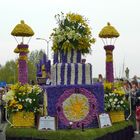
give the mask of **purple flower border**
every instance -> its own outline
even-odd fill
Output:
[[[85,127],[86,126],[90,124],[94,119],[97,116],[98,112],[98,104],[96,99],[94,95],[89,91],[84,88],[78,88],[77,91],[78,89],[78,94],[84,95],[88,98],[89,104],[89,112],[87,116],[82,120],[81,121],[73,122],[73,123],[72,127],[74,128],[81,127],[83,123]],[[75,88],[71,88],[73,89],[68,89],[64,91],[64,92],[60,97],[58,100],[57,104],[56,105],[58,117],[59,117],[60,121],[64,123],[64,125],[68,126],[69,125],[69,121],[65,116],[63,112],[63,108],[62,105],[65,100],[69,97],[76,92],[77,92]]]
[[[58,100],[62,94],[63,94],[65,90],[73,88],[84,88],[91,92],[96,98],[97,99],[98,107],[98,113],[100,113],[104,112],[104,88],[102,83],[95,83],[91,85],[63,85],[51,86],[53,85],[49,86],[42,86],[42,87],[46,92],[47,98],[47,102],[48,106],[47,107],[48,115],[51,116],[57,116],[57,110],[56,105],[58,101]],[[88,128],[93,128],[98,127],[98,122],[97,118],[95,118],[92,123],[87,126],[84,127]],[[65,129],[68,127],[62,123],[64,122],[61,122],[58,118],[58,129]]]

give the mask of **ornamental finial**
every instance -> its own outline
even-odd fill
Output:
[[[24,20],[21,20],[21,24],[25,24]]]
[[[110,26],[111,25],[110,22],[107,22],[107,25]]]

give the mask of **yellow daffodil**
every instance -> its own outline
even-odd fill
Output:
[[[18,102],[14,99],[15,100],[11,100],[9,106],[13,106],[17,104]]]
[[[23,107],[21,104],[18,104],[18,108],[20,111]]]
[[[110,89],[111,91],[113,84],[108,82],[104,82],[104,89]]]

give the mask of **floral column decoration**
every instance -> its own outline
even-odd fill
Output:
[[[25,24],[23,20],[22,20],[20,24],[17,24],[11,33],[11,35],[13,35],[18,44],[14,51],[15,53],[19,53],[18,66],[19,64],[18,71],[18,81],[22,83],[23,84],[29,83],[28,82],[28,74],[27,61],[28,57],[27,59],[27,55],[29,52],[28,48],[28,44],[30,40],[30,38],[27,44],[24,44],[24,38],[26,37],[30,37],[34,35],[34,33],[32,29],[26,24]],[[22,39],[22,41],[19,45],[18,39],[15,37],[21,37]]]
[[[106,26],[100,31],[99,36],[102,40],[104,44],[104,48],[106,52],[106,80],[109,82],[113,82],[114,80],[113,65],[113,55],[114,45],[117,37],[119,37],[119,33],[118,32],[114,27],[109,24],[111,23],[107,23],[107,26]]]

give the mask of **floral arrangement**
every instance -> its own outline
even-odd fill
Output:
[[[73,49],[76,50],[81,51],[81,53],[86,54],[84,53],[89,53],[90,51],[91,44],[95,42],[95,40],[96,39],[92,38],[91,29],[87,23],[87,19],[86,19],[82,16],[78,14],[73,13],[69,13],[65,15],[64,16],[64,12],[63,14],[62,12],[60,16],[59,14],[55,16],[56,20],[57,20],[58,28],[54,28],[53,31],[54,31],[51,35],[51,37],[53,41],[53,45],[52,49],[56,52],[57,51],[63,50],[65,52],[69,51]]]
[[[7,103],[6,106],[6,107],[10,113],[13,112],[25,111],[26,112],[32,112],[37,113],[39,110],[39,99],[38,94],[42,92],[42,89],[37,85],[32,86],[28,84],[22,85],[21,83],[17,83],[17,84],[11,86],[11,90],[10,90],[4,95],[3,96],[3,100]]]
[[[69,122],[72,122],[72,127],[76,128],[77,127],[82,125],[83,122],[85,126],[86,126],[92,122],[95,118],[98,113],[98,104],[96,99],[94,95],[89,91],[84,88],[72,88],[64,91],[64,92],[60,97],[56,105],[57,111],[58,116],[63,123],[67,126],[69,125]]]
[[[105,82],[104,85],[104,89],[105,93],[104,97],[105,105],[105,111],[109,112],[110,111],[122,111],[127,109],[128,108],[128,104],[125,98],[125,93],[121,86],[120,85],[122,84],[116,83],[109,83]]]

